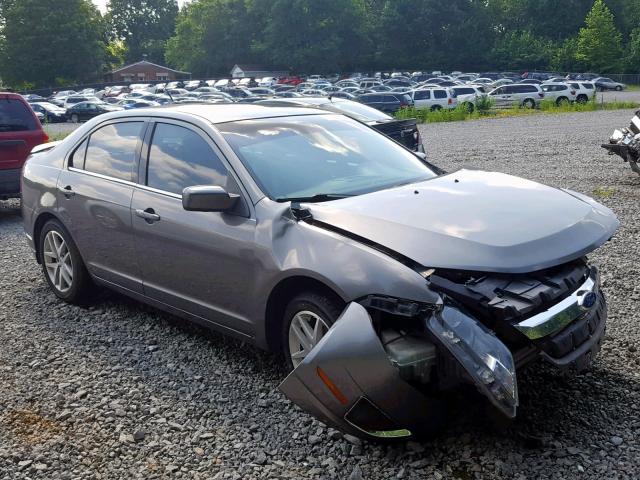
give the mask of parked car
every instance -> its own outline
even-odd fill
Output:
[[[510,107],[515,106],[529,108],[534,108],[538,106],[541,100],[545,98],[545,94],[540,85],[534,84],[513,84],[500,87],[490,92],[489,95],[496,107]]]
[[[488,96],[480,87],[469,85],[464,85],[462,86],[456,86],[451,88],[455,94],[458,105],[464,105],[471,113],[475,110],[477,101]]]
[[[336,98],[314,97],[305,97],[297,99],[269,99],[258,102],[259,105],[282,107],[288,106],[295,107],[315,108],[345,115],[364,123],[393,139],[411,150],[425,153],[418,127],[415,119],[398,120],[376,109],[358,102]]]
[[[50,123],[58,123],[67,121],[66,110],[63,108],[48,102],[39,102],[35,103],[30,103],[31,108],[36,112],[42,114],[45,122]]]
[[[603,91],[610,90],[621,91],[625,89],[626,85],[622,83],[616,82],[609,78],[605,77],[599,77],[592,80],[591,81],[596,87],[598,90]]]
[[[106,113],[122,110],[123,108],[119,106],[101,102],[81,102],[74,105],[66,110],[66,116],[72,123],[76,123],[85,121]]]
[[[63,103],[62,107],[67,109],[74,105],[78,103],[85,102],[100,102],[97,98],[93,96],[72,95],[66,98]]]
[[[359,95],[358,100],[362,103],[386,113],[394,113],[401,109],[414,106],[414,102],[411,96],[405,93],[381,92]]]
[[[415,108],[422,109],[438,110],[443,109],[453,109],[457,107],[458,103],[454,89],[437,87],[435,88],[426,88],[412,91],[411,96]]]
[[[279,387],[293,401],[331,426],[371,439],[406,438],[435,431],[445,421],[445,392],[467,385],[475,387],[505,418],[517,416],[519,371],[537,359],[567,374],[587,369],[605,338],[607,308],[597,269],[584,257],[611,238],[620,224],[611,210],[584,195],[499,173],[463,169],[443,175],[417,155],[354,119],[314,109],[278,108],[253,105],[184,105],[139,112],[117,112],[91,121],[46,151],[34,151],[23,171],[23,218],[26,236],[51,291],[65,302],[83,302],[92,284],[105,286],[153,306],[282,354],[291,372]],[[459,396],[475,403],[476,396]]]
[[[579,81],[577,82],[569,82],[577,91],[577,100],[579,103],[583,103],[594,100],[596,93],[596,89],[594,84],[590,82]]]
[[[559,83],[546,82],[540,85],[545,94],[545,99],[552,100],[558,105],[569,103],[577,100],[577,90],[569,84],[563,82]]]
[[[48,137],[44,131],[35,113],[23,97],[14,93],[0,93],[0,199],[20,197],[20,173],[24,163],[30,152],[34,147],[48,141]]]

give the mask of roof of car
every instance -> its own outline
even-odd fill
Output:
[[[148,109],[138,109],[129,112],[133,116],[139,116],[142,112],[147,112],[154,115],[164,112],[172,112],[198,116],[214,124],[245,120],[278,117],[310,115],[317,115],[323,113],[316,109],[295,107],[276,107],[264,106],[247,103],[208,104],[188,103],[186,104],[173,104],[160,107],[155,107]]]

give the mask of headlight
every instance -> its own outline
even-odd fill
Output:
[[[480,323],[451,306],[445,306],[442,310],[433,314],[427,322],[428,328],[442,343],[464,368],[474,381],[479,390],[488,397],[490,401],[504,413],[511,418],[515,417],[518,399],[516,373],[513,358],[510,351],[496,336]]]

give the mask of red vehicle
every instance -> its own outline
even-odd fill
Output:
[[[18,94],[0,92],[0,199],[15,198],[20,197],[20,180],[22,167],[33,147],[48,141],[48,137],[34,112],[25,100]]]
[[[304,81],[303,79],[297,76],[291,76],[289,77],[283,77],[278,80],[278,84],[284,84],[296,86]]]

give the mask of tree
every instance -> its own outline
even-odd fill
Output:
[[[272,63],[287,65],[299,72],[308,73],[322,73],[351,71],[366,63],[371,47],[366,29],[366,3],[362,0],[255,0],[251,10],[257,18],[265,18],[269,20],[254,43],[253,51],[262,58]]]
[[[493,65],[500,69],[535,70],[547,69],[551,61],[552,51],[551,42],[535,36],[531,31],[511,31],[502,36],[497,42],[492,52],[493,61]]]
[[[636,28],[631,34],[630,41],[627,50],[628,50],[628,54],[625,59],[626,61],[626,70],[630,73],[640,73],[640,28]]]
[[[123,41],[126,46],[125,62],[132,63],[145,58],[154,63],[163,63],[167,40],[173,35],[178,13],[178,5],[176,0],[109,0],[107,18],[113,31],[115,39]]]
[[[5,23],[0,34],[3,52],[0,56],[0,72],[5,83],[18,87],[26,83],[41,86],[46,86],[93,79],[100,74],[104,53],[105,24],[96,7],[88,0],[67,0],[59,2],[52,8],[50,0],[22,0],[3,3],[2,17]]]
[[[199,0],[186,5],[178,16],[175,35],[167,42],[166,60],[172,67],[192,72],[197,76],[208,77],[221,74],[227,75],[235,63],[251,63],[255,57],[252,52],[252,46],[255,36],[259,35],[262,28],[262,21],[251,14],[249,8],[250,4],[244,0]]]
[[[615,26],[613,14],[602,0],[595,0],[594,5],[585,20],[585,26],[579,30],[576,54],[576,60],[583,66],[588,69],[603,73],[619,71],[621,65],[622,45],[622,36]]]

